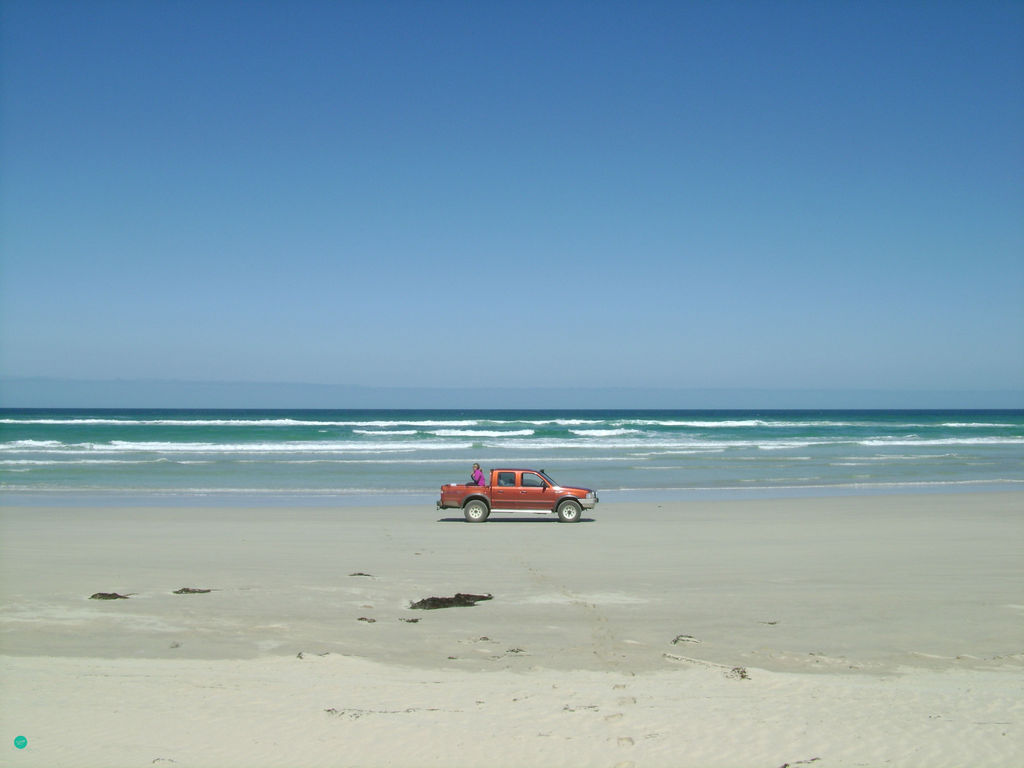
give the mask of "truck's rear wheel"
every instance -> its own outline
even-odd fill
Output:
[[[582,507],[577,501],[569,499],[560,503],[557,508],[557,515],[560,522],[577,522],[581,519]]]
[[[488,506],[482,501],[478,499],[474,499],[467,503],[463,508],[465,518],[467,522],[476,523],[481,523],[487,520],[489,513]]]

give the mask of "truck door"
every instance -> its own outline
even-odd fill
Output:
[[[517,479],[517,473],[513,471],[497,471],[491,489],[492,509],[515,510],[523,509],[520,496],[520,489]]]
[[[522,504],[521,508],[525,510],[541,510],[550,511],[553,506],[554,497],[553,492],[541,476],[537,473],[524,471],[521,476],[520,498]]]

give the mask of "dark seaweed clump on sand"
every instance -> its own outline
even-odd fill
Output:
[[[477,601],[492,600],[492,594],[482,595],[478,595],[462,593],[458,593],[450,597],[428,597],[411,604],[409,608],[416,609],[423,609],[428,610],[451,607],[464,607],[473,606]]]

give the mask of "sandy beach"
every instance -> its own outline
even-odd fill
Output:
[[[600,505],[579,524],[496,516],[483,525],[465,524],[459,515],[427,508],[0,507],[0,725],[0,765],[37,766],[793,766],[1010,766],[1024,763],[1024,493],[966,493]],[[461,592],[491,597],[472,606],[416,611],[413,601]],[[117,593],[127,599],[89,599],[95,593]]]

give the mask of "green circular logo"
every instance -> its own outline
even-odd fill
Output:
[[[18,749],[24,749],[27,745],[27,738],[23,736],[19,735],[14,740],[14,746]]]

